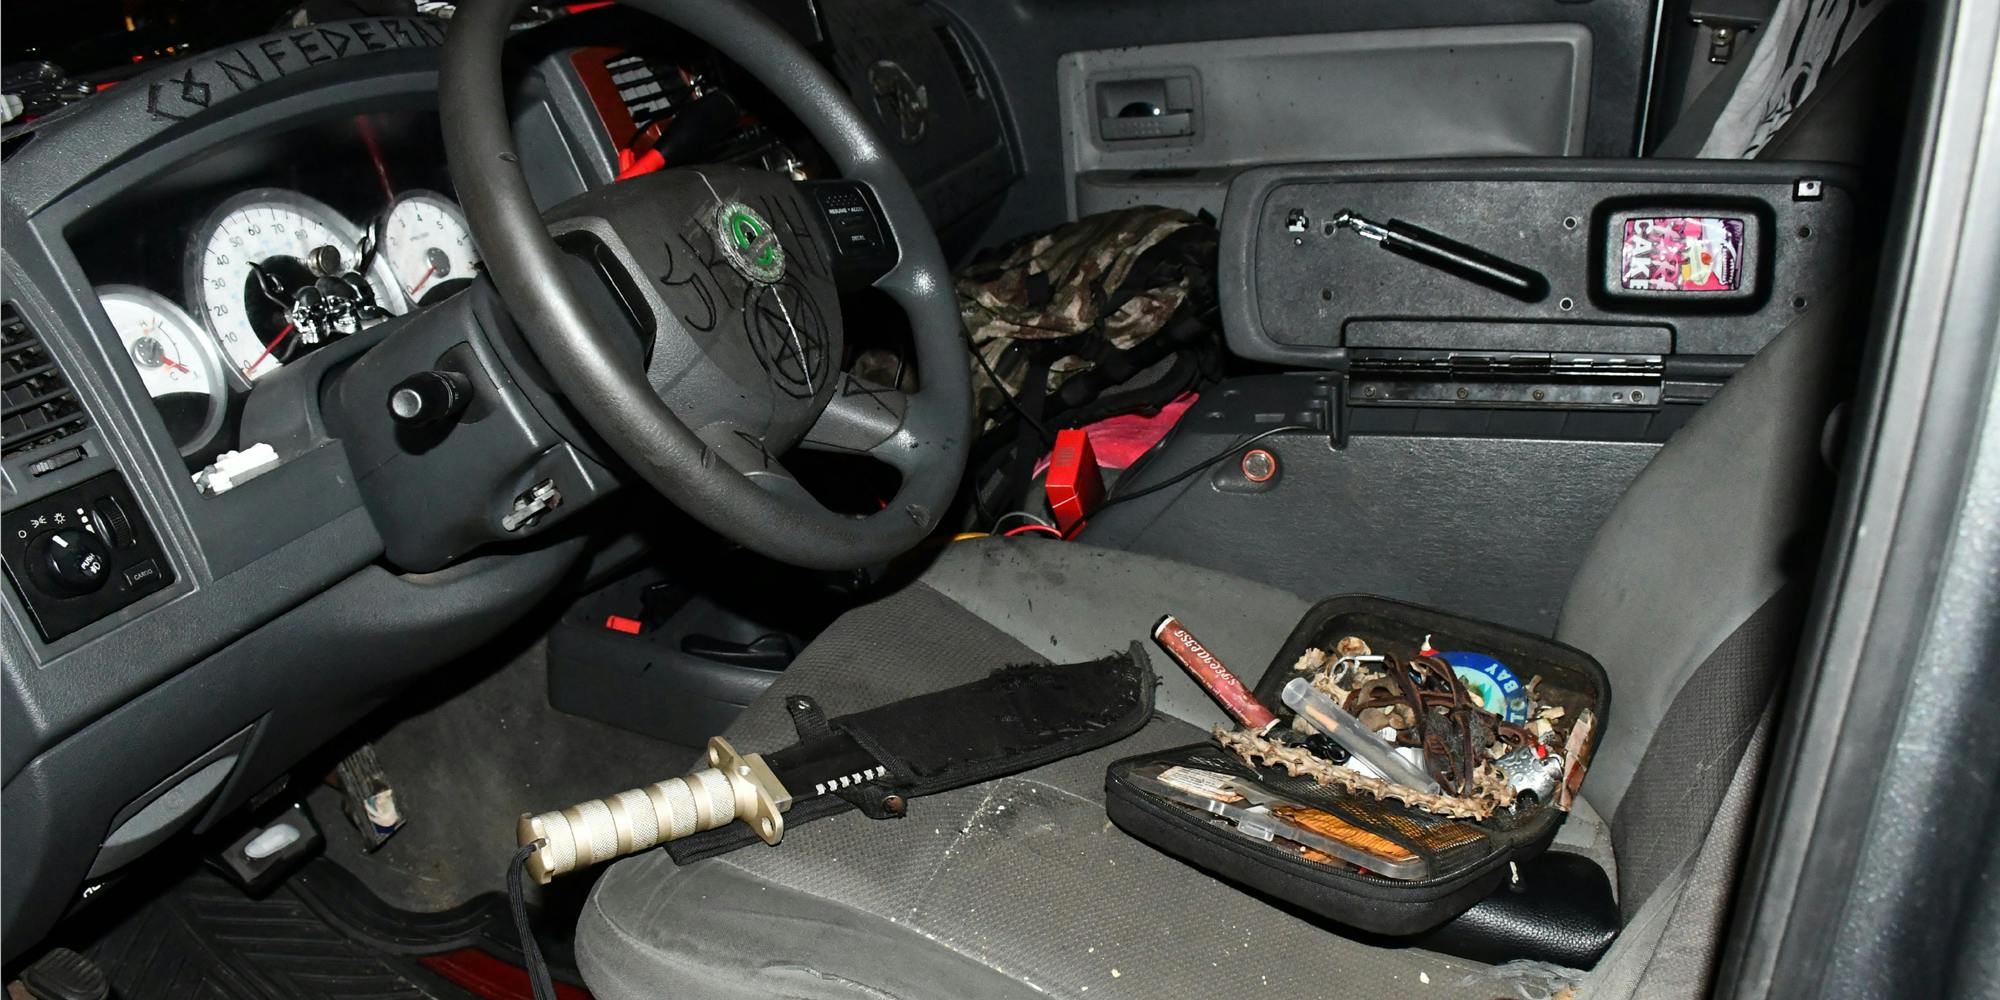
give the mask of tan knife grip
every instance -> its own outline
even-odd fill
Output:
[[[776,844],[783,831],[782,810],[790,805],[790,797],[757,755],[741,756],[720,737],[710,740],[709,757],[712,767],[559,810],[522,816],[516,829],[520,845],[542,842],[527,863],[527,873],[540,884],[547,884],[553,877],[639,851],[744,818],[765,842]]]

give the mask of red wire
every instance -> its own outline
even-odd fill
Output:
[[[386,197],[392,203],[395,199],[395,193],[390,181],[379,142],[372,122],[366,115],[357,115],[354,120],[358,132],[363,141]]]
[[[1028,524],[1011,529],[1003,533],[1003,537],[1012,537],[1027,532],[1038,531],[1053,535],[1059,539],[1063,538],[1062,532],[1049,526],[1038,524]]]

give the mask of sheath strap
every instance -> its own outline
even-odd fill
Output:
[[[892,819],[904,816],[902,789],[908,786],[908,769],[865,732],[850,730],[830,724],[816,701],[810,696],[795,694],[786,697],[784,702],[802,744],[840,732],[849,737],[888,771],[883,778],[837,790],[832,793],[856,808],[871,819]]]

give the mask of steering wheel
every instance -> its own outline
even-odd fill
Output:
[[[759,80],[800,119],[840,169],[840,181],[800,183],[770,172],[725,165],[672,168],[596,188],[541,214],[522,172],[503,95],[502,50],[513,14],[526,0],[482,0],[459,5],[443,50],[439,101],[452,178],[493,283],[539,361],[579,415],[646,483],[712,530],[773,559],[810,568],[843,569],[881,561],[911,548],[937,524],[962,475],[971,428],[969,371],[956,298],[943,255],[914,191],[837,81],[773,21],[737,0],[624,0],[713,46]],[[921,388],[909,394],[842,372],[843,338],[838,291],[853,283],[873,283],[901,307],[911,323]],[[873,456],[901,473],[897,494],[876,512],[860,517],[831,511],[807,493],[776,459],[794,446]]]

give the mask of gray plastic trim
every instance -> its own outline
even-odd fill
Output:
[[[534,551],[476,558],[435,574],[398,576],[371,565],[312,595],[287,613],[97,720],[25,763],[0,792],[0,862],[9,874],[0,884],[0,919],[7,961],[35,942],[71,904],[116,816],[159,784],[164,762],[192,760],[248,725],[253,729],[235,767],[198,822],[204,827],[273,783],[305,756],[423,673],[468,652],[541,600],[578,563],[585,541],[572,538]]]
[[[1597,157],[1633,156],[1638,150],[1634,125],[1643,96],[1648,37],[1659,0],[1592,0],[1586,3],[1560,3],[1550,0],[1404,0],[1365,3],[1318,0],[1276,0],[1220,5],[1213,0],[1147,0],[1143,3],[997,2],[990,0],[930,0],[951,12],[987,53],[1021,159],[1022,177],[1010,188],[982,240],[989,245],[1050,226],[1064,218],[1071,184],[1064,171],[1057,80],[1051,69],[1064,53],[1083,47],[1108,48],[1257,37],[1480,24],[1570,22],[1586,26],[1592,37],[1591,97],[1582,155]]]
[[[1508,155],[1551,156],[1581,154],[1589,105],[1592,58],[1591,31],[1579,24],[1551,23],[1355,32],[1158,45],[1068,53],[1057,62],[1065,177],[1071,217],[1079,211],[1078,179],[1091,173],[1322,160]],[[1191,113],[1193,132],[1184,136],[1114,140],[1101,137],[1099,89],[1157,79],[1193,88],[1192,108],[1161,108]]]
[[[3,587],[4,696],[0,696],[0,775],[3,779],[5,958],[31,945],[72,902],[104,836],[175,785],[169,773],[262,718],[218,790],[188,785],[210,804],[188,812],[210,824],[416,675],[442,664],[507,625],[558,582],[582,546],[575,540],[483,558],[425,577],[398,577],[369,566],[383,545],[360,500],[343,445],[329,439],[318,408],[318,381],[344,344],[288,371],[295,395],[270,380],[260,386],[257,425],[285,437],[286,465],[218,498],[201,497],[130,365],[120,364],[88,276],[64,239],[66,230],[132,188],[168,177],[189,159],[319,118],[386,109],[419,111],[435,101],[437,24],[390,17],[281,33],[159,67],[36,125],[38,133],[7,165],[0,203],[6,297],[30,316],[92,413],[96,454],[5,498],[8,506],[113,468],[121,470],[177,572],[174,585],[51,645],[36,641],[10,588]],[[574,161],[564,149],[551,172]]]
[[[255,726],[247,726],[192,761],[129,804],[110,820],[110,828],[85,878],[95,878],[132,862],[199,817],[201,808],[214,799],[235,766]]]

